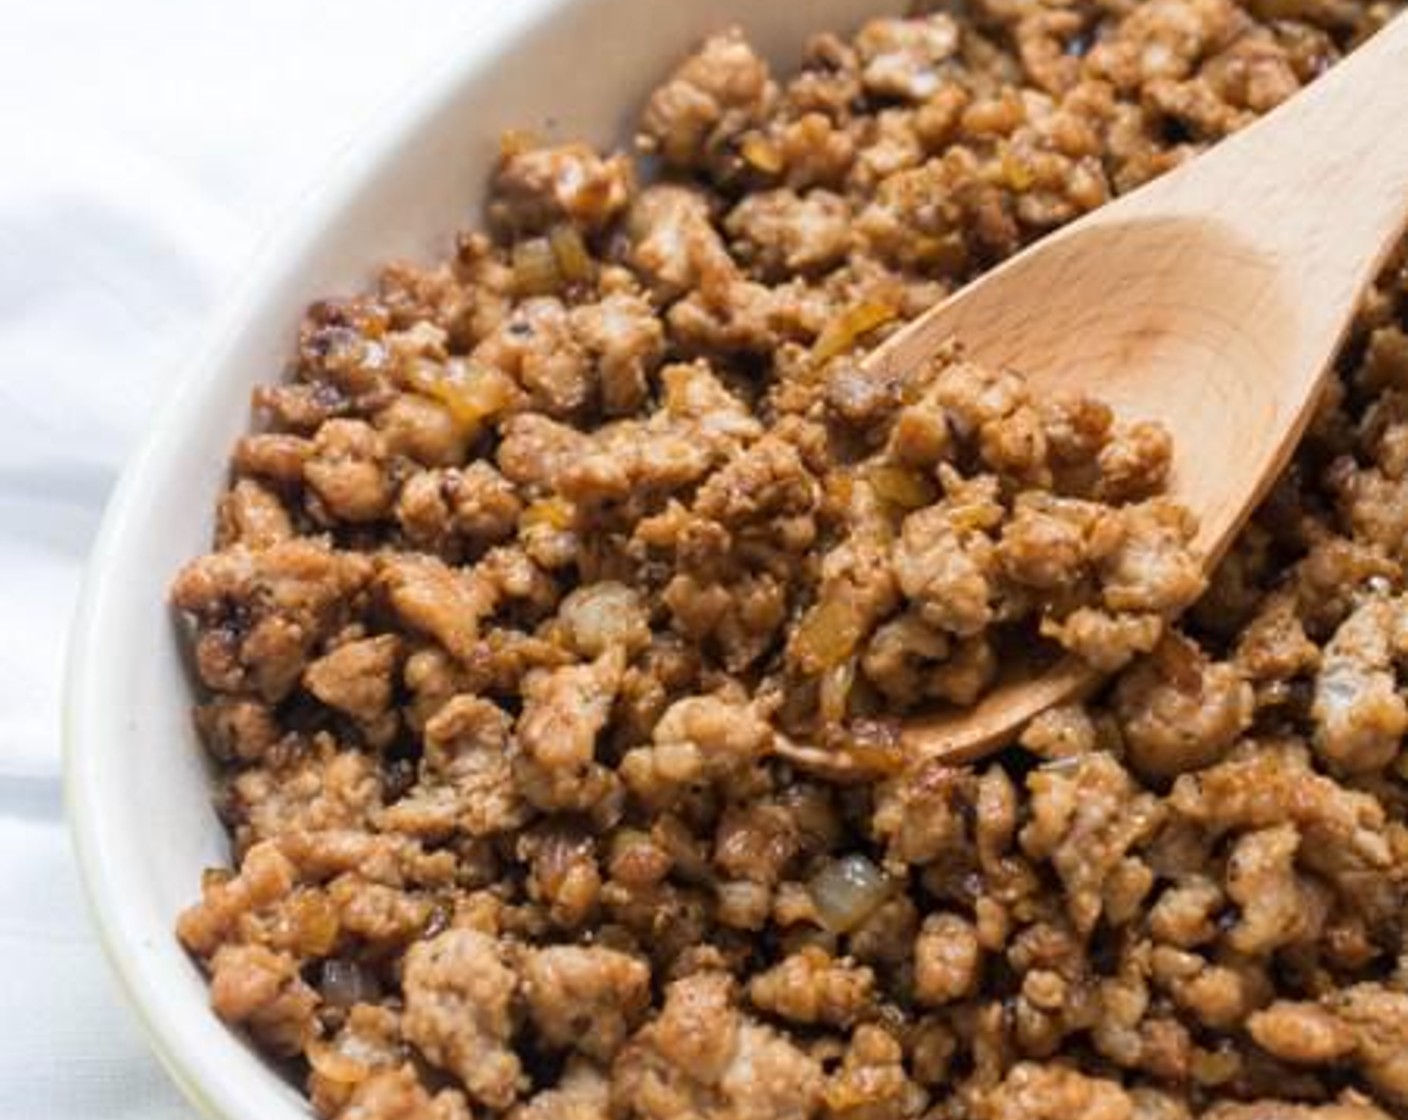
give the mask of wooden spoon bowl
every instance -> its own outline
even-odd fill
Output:
[[[1195,546],[1211,569],[1285,466],[1303,432],[1358,304],[1408,220],[1408,17],[1403,16],[1292,101],[1206,155],[1050,236],[926,313],[869,355],[866,366],[887,379],[926,362],[955,337],[977,362],[1020,370],[1038,395],[1064,391],[1100,397],[1127,420],[1159,420],[1176,444],[1169,493],[1199,517]],[[967,762],[1007,743],[1040,711],[1094,690],[1101,675],[1069,656],[1046,670],[1016,670],[974,707],[915,718],[905,726],[903,741],[913,753]]]

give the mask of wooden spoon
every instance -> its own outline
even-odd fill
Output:
[[[1408,20],[1396,19],[1305,91],[1212,151],[1044,239],[902,329],[867,358],[867,366],[883,376],[917,367],[953,337],[980,363],[1013,368],[1026,376],[1036,392],[1079,391],[1103,399],[1128,419],[1158,419],[1176,442],[1170,494],[1196,512],[1201,526],[1195,544],[1210,570],[1290,459],[1363,294],[1408,220]],[[909,753],[967,762],[1006,744],[1040,711],[1094,690],[1101,675],[1069,656],[1050,669],[1007,678],[975,707],[908,720],[901,739]]]

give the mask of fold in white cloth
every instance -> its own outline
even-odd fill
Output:
[[[63,645],[85,553],[115,475],[200,329],[263,235],[384,101],[443,55],[464,28],[494,17],[490,0],[63,0],[6,4],[0,44],[0,954],[6,977],[0,984],[0,1120],[163,1120],[193,1116],[154,1062],[108,976],[81,904],[62,820],[58,706]]]

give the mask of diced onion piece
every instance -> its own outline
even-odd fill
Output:
[[[366,1079],[370,1071],[366,1065],[324,1041],[313,1041],[306,1047],[305,1053],[311,1068],[322,1079],[341,1086],[354,1086]]]
[[[533,238],[517,242],[513,245],[511,256],[514,290],[521,297],[541,296],[555,293],[563,287],[563,278],[551,243],[546,238]]]
[[[756,170],[767,175],[776,175],[784,169],[784,163],[781,153],[773,143],[757,132],[748,134],[743,140],[740,149],[743,160]]]
[[[1195,1049],[1190,1068],[1193,1081],[1198,1085],[1214,1087],[1225,1084],[1233,1079],[1242,1069],[1242,1060],[1240,1055],[1232,1051]]]
[[[791,653],[805,673],[822,673],[839,665],[852,655],[863,636],[864,626],[858,610],[850,599],[822,599],[808,611],[802,619],[792,640]]]
[[[340,933],[339,913],[323,892],[298,892],[282,909],[276,933],[277,938],[301,957],[322,957],[331,951]]]
[[[894,886],[885,874],[863,855],[852,854],[828,862],[808,881],[807,888],[822,924],[831,932],[843,934],[855,929],[891,895]]]
[[[849,472],[842,470],[833,470],[826,475],[823,482],[827,499],[843,509],[849,508],[855,495],[855,481]]]
[[[407,387],[426,396],[436,396],[436,386],[447,376],[446,365],[426,357],[414,357],[405,362],[402,368],[402,377]]]
[[[414,367],[422,371],[409,376],[412,387],[442,403],[457,425],[466,432],[474,436],[485,422],[507,411],[518,396],[517,386],[509,376],[495,366],[453,359],[440,368],[438,376],[424,377],[423,366]]]
[[[559,530],[571,528],[575,520],[575,508],[572,503],[560,497],[554,496],[533,501],[524,511],[520,518],[521,528],[529,529],[542,525]]]
[[[819,689],[819,709],[822,720],[833,725],[843,723],[848,710],[850,694],[854,684],[856,672],[856,658],[850,657],[830,669],[822,676]]]
[[[961,235],[953,232],[942,236],[918,236],[909,243],[909,248],[918,265],[932,272],[944,275],[952,275],[963,271],[969,264],[969,254]]]
[[[319,985],[320,994],[326,1003],[334,1006],[346,1008],[362,1002],[375,1002],[381,995],[377,981],[358,962],[330,957],[322,963]]]
[[[887,304],[871,300],[864,300],[846,309],[828,323],[814,343],[811,354],[813,360],[818,363],[825,362],[850,349],[862,336],[894,319],[897,313],[895,308]]]
[[[580,232],[577,227],[569,223],[562,223],[552,228],[548,236],[550,247],[556,263],[558,274],[566,284],[586,283],[592,276],[592,261]]]
[[[961,494],[955,494],[950,490],[944,519],[956,531],[976,531],[985,532],[996,529],[1005,515],[1000,505],[980,497],[965,501]]]
[[[1008,148],[1002,155],[1001,164],[1002,183],[1010,189],[1019,193],[1029,191],[1035,183],[1036,179],[1033,169]]]
[[[907,511],[918,509],[932,504],[936,498],[936,490],[934,484],[920,472],[893,466],[876,466],[867,472],[867,478],[878,497],[883,501]]]

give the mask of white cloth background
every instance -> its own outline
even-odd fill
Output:
[[[0,962],[0,1120],[171,1120],[193,1116],[150,1057],[127,1009],[118,1003],[82,906],[61,817],[58,702],[65,635],[86,551],[115,475],[206,321],[267,231],[386,100],[445,52],[456,31],[494,17],[491,0],[0,0]]]

